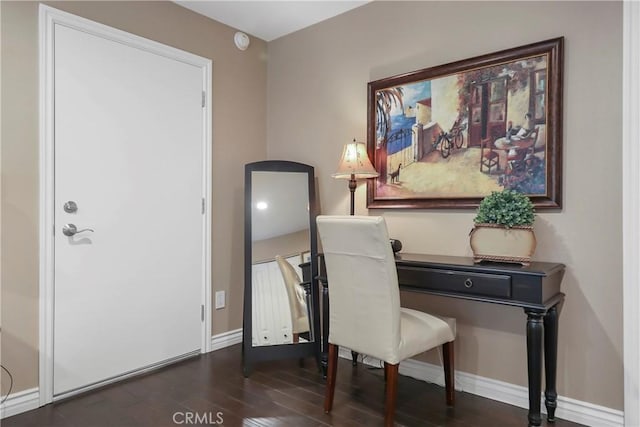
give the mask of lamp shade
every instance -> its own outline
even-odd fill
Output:
[[[356,142],[355,140],[351,143],[345,144],[337,172],[331,175],[332,177],[342,179],[356,179],[373,178],[379,175],[371,163],[368,157],[365,144],[362,142]]]

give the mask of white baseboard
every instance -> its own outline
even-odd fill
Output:
[[[529,407],[528,400],[528,388],[460,371],[455,371],[455,389],[515,406],[527,409]],[[556,417],[589,426],[604,427],[624,427],[624,415],[621,411],[566,397],[558,396],[557,401]],[[400,374],[439,385],[444,387],[444,378],[442,367],[425,362],[411,359],[401,362],[399,369]],[[381,361],[367,356],[363,363],[378,367],[382,366]],[[351,360],[351,353],[349,349],[340,347],[339,356]],[[546,414],[543,396],[541,396],[541,404],[542,412]]]
[[[455,389],[522,408],[528,408],[528,391],[526,387],[512,384],[459,371],[455,372]],[[624,415],[622,411],[612,409],[562,396],[558,396],[556,417],[589,426],[606,427],[624,427]],[[39,388],[34,388],[11,394],[0,407],[0,419],[19,414],[39,407]],[[443,386],[444,382],[442,367],[421,361],[410,359],[401,363],[399,372],[403,375]],[[212,336],[212,351],[224,348],[242,342],[242,328]],[[368,356],[363,362],[372,366],[382,366],[380,361]],[[350,350],[340,347],[340,357],[351,359]],[[543,402],[542,411],[546,413]]]
[[[212,336],[211,352],[213,351],[228,347],[242,342],[243,339],[242,328],[234,330],[215,335]]]
[[[7,398],[0,406],[0,419],[2,419],[28,411],[39,407],[40,400],[39,397],[39,388],[32,388],[26,390],[11,394]]]

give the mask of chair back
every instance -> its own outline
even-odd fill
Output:
[[[496,148],[494,143],[497,139],[502,137],[505,134],[496,128],[491,129],[491,134],[484,139],[481,139],[481,157],[493,158],[496,153],[495,153],[494,149]],[[484,150],[489,150],[485,155]]]
[[[354,351],[384,360],[396,359],[400,342],[400,301],[396,266],[385,222],[382,217],[357,216],[317,216],[317,223],[326,265],[329,294],[329,343],[347,347]]]
[[[282,275],[287,293],[291,312],[293,333],[300,333],[309,331],[309,325],[307,311],[307,307],[304,289],[300,285],[301,281],[293,266],[285,259],[277,254],[275,258]]]
[[[494,144],[492,140],[488,138],[480,140],[481,144],[481,156],[484,157],[486,153],[492,153],[495,147]],[[487,150],[486,152],[485,154],[485,150]]]

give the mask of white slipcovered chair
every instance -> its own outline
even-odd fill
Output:
[[[309,332],[310,328],[305,291],[301,284],[299,276],[292,265],[280,255],[276,255],[275,259],[282,275],[285,285],[287,293],[291,315],[293,342],[295,343],[299,342],[299,334]]]
[[[442,345],[444,363],[447,405],[454,405],[453,374],[453,343],[456,333],[455,319],[438,317],[422,312],[400,307],[400,300],[396,267],[384,219],[380,217],[356,216],[318,216],[317,223],[325,259],[329,294],[329,345],[328,368],[324,408],[326,413],[330,412],[333,404],[336,377],[338,346],[344,346],[356,352],[371,356],[384,361],[386,379],[385,426],[392,426],[395,412],[399,363],[403,360]]]

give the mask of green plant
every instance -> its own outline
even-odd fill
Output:
[[[535,219],[534,214],[535,213],[533,204],[527,195],[512,190],[506,189],[499,192],[494,191],[483,199],[480,204],[477,211],[477,215],[474,219],[474,223],[479,224],[483,223],[498,224],[509,228],[522,225],[527,226],[533,225]]]

